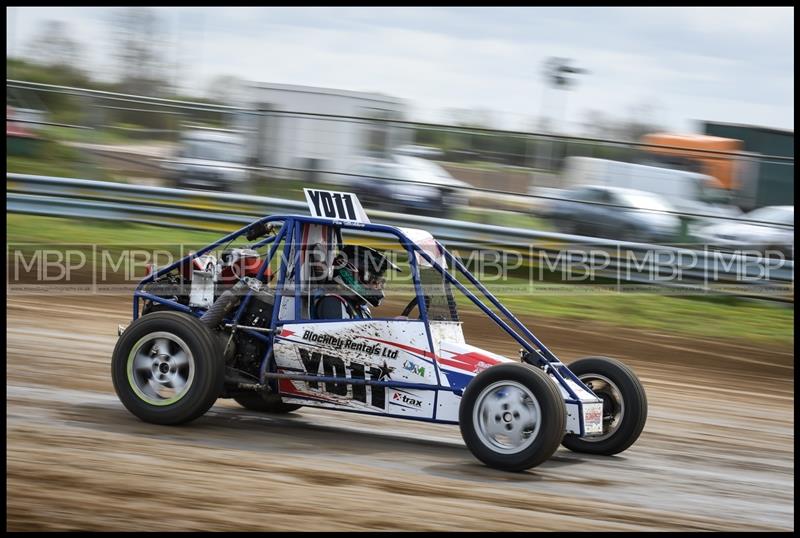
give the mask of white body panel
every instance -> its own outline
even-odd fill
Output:
[[[431,351],[424,322],[415,320],[347,320],[285,324],[275,337],[274,354],[278,372],[327,377],[388,381],[450,387],[458,391],[405,388],[401,389],[345,383],[280,380],[280,391],[285,402],[403,417],[457,423],[462,391],[475,375],[496,364],[515,361],[465,343],[460,322],[430,321],[433,349]],[[567,412],[566,433],[580,434],[580,415],[582,411],[588,434],[602,427],[602,401],[567,378],[567,383],[583,404],[565,403]],[[570,394],[553,378],[565,400],[572,400]]]
[[[457,344],[465,344],[465,340],[462,327],[462,322],[444,321],[430,321],[431,336],[433,341],[435,353],[439,356],[441,347],[441,343],[445,341]]]
[[[421,321],[351,320],[340,322],[313,322],[284,325],[280,334],[275,337],[275,359],[279,372],[367,379],[436,385],[436,375],[424,325]],[[300,403],[301,399],[310,399],[322,407],[347,408],[361,411],[417,418],[433,419],[433,404],[436,391],[404,389],[350,384],[322,383],[283,380],[280,386],[285,401]]]

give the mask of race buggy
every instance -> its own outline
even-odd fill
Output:
[[[125,408],[144,421],[173,426],[199,418],[220,398],[231,398],[249,410],[284,414],[308,406],[446,424],[458,424],[466,446],[483,464],[503,470],[522,471],[546,461],[561,444],[575,452],[610,455],[626,450],[640,437],[648,413],[644,389],[632,370],[615,359],[590,356],[565,365],[468,270],[464,263],[424,230],[371,223],[354,194],[305,189],[311,216],[285,215],[264,217],[165,267],[152,268],[133,293],[133,321],[126,327],[121,325],[111,364],[114,388]],[[319,318],[313,306],[318,297],[330,295],[330,274],[338,254],[347,248],[342,233],[361,242],[378,239],[392,243],[399,259],[407,268],[409,303],[399,316]],[[518,361],[467,344],[453,291],[457,290],[522,347]],[[243,236],[247,242],[240,248],[228,248]]]

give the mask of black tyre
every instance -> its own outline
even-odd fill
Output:
[[[302,405],[296,404],[290,404],[282,402],[280,395],[272,393],[252,392],[235,395],[233,399],[243,407],[249,410],[271,413],[284,414],[294,411],[302,407]]]
[[[603,435],[582,438],[574,434],[565,435],[562,444],[567,448],[576,452],[605,455],[612,455],[626,450],[638,439],[644,427],[647,417],[647,400],[643,386],[633,371],[619,360],[603,357],[590,357],[577,360],[567,367],[598,396],[603,399]]]
[[[525,363],[505,363],[488,368],[476,376],[468,385],[463,395],[459,410],[459,426],[466,445],[477,459],[491,467],[508,471],[522,471],[538,465],[548,459],[558,447],[564,434],[566,422],[566,408],[559,388],[543,371]]]
[[[177,311],[164,303],[159,303],[152,301],[148,301],[142,309],[141,312],[141,316],[148,315],[156,312],[165,311]]]
[[[201,416],[211,407],[222,392],[224,380],[224,366],[221,355],[210,331],[191,315],[173,311],[158,311],[141,317],[129,325],[118,340],[112,356],[112,379],[115,390],[121,401],[129,411],[144,421],[158,424],[173,425],[189,422]]]

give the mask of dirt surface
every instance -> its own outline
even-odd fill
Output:
[[[122,297],[11,297],[7,301],[7,530],[15,530],[559,530],[794,530],[793,351],[662,335],[582,324],[578,328],[535,319],[524,320],[563,361],[598,354],[617,357],[634,368],[646,388],[650,412],[643,434],[634,446],[614,458],[583,455],[560,448],[550,460],[530,471],[514,474],[491,470],[474,459],[461,440],[458,428],[307,408],[282,416],[246,411],[230,400],[220,400],[203,418],[183,427],[159,427],[142,422],[126,411],[114,393],[110,378],[110,355],[116,340],[116,325],[130,321],[130,301]],[[470,318],[464,323],[467,342],[514,357],[519,347],[487,333],[485,320]]]

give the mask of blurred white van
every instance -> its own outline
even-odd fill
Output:
[[[730,194],[726,191],[715,186],[715,180],[710,176],[694,172],[604,159],[572,156],[567,158],[561,176],[563,189],[588,184],[635,189],[663,196],[677,211],[711,216],[738,215],[741,211],[727,204]]]

